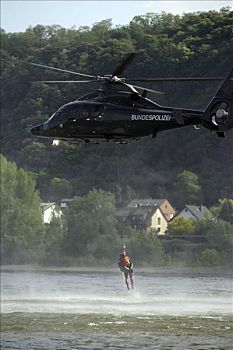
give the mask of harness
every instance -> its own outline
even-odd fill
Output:
[[[127,256],[120,256],[118,263],[118,265],[121,271],[124,272],[133,272],[133,264],[129,257]]]

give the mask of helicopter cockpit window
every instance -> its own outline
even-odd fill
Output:
[[[67,119],[70,120],[75,120],[77,117],[78,113],[77,106],[75,109],[75,106],[73,107],[67,111]]]
[[[79,119],[95,119],[100,117],[102,113],[103,109],[103,106],[98,104],[94,104],[84,103],[82,107],[82,109],[80,109],[78,113]]]
[[[97,119],[101,117],[99,116],[102,116],[103,109],[103,105],[91,103],[77,103],[77,104],[62,106],[50,119],[52,124],[58,124],[62,123],[69,121],[74,121],[72,122],[83,119],[89,120],[87,119]]]
[[[60,122],[64,121],[64,120],[66,113],[66,112],[62,110],[58,110],[60,111],[57,111],[54,115],[52,119],[53,122]]]
[[[93,119],[100,117],[102,113],[103,109],[103,106],[101,105],[94,105],[96,104],[92,105],[89,108],[89,117],[91,118],[95,118]]]
[[[54,123],[62,123],[66,121],[71,119],[75,119],[77,116],[77,108],[74,107],[76,106],[65,106],[61,108],[51,117],[51,121]]]

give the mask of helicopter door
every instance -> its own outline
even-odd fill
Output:
[[[106,104],[105,107],[104,121],[105,127],[105,134],[111,136],[115,138],[121,138],[130,137],[132,134],[132,125],[129,120],[132,113],[132,108],[119,106],[116,105]]]

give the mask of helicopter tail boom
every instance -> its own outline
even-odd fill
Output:
[[[203,119],[204,119],[203,125],[209,129],[217,132],[218,136],[223,137],[225,136],[224,132],[233,128],[233,67],[230,72],[208,105],[204,111]]]

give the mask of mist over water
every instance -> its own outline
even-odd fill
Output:
[[[215,314],[227,314],[232,313],[232,282],[230,278],[212,277],[199,277],[159,276],[148,274],[135,275],[135,289],[130,291],[126,290],[121,273],[75,273],[27,272],[3,272],[2,277],[2,313],[16,312],[81,313],[119,314],[130,315],[187,315],[198,314],[202,315]]]
[[[123,347],[139,349],[159,349],[163,346],[168,346],[172,349],[199,349],[191,344],[202,344],[202,349],[221,349],[230,349],[232,341],[232,314],[233,310],[232,295],[232,281],[230,277],[203,276],[187,276],[175,275],[165,276],[148,273],[141,273],[135,274],[135,289],[128,291],[124,284],[123,277],[120,272],[106,273],[98,272],[74,272],[23,271],[19,272],[2,272],[1,309],[3,316],[3,349],[53,349],[57,348],[68,349],[83,349],[102,348],[119,349]]]

